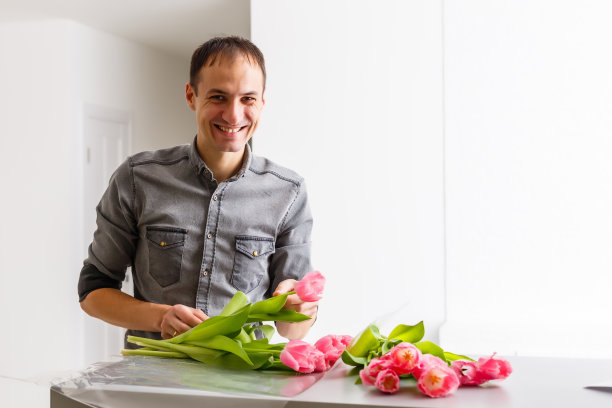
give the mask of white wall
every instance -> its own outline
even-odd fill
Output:
[[[0,112],[0,150],[4,154],[0,164],[2,231],[0,235],[0,309],[3,313],[0,343],[3,352],[0,358],[0,375],[24,377],[50,371],[82,368],[81,330],[83,314],[78,306],[76,286],[85,251],[82,235],[82,159],[81,143],[83,128],[82,118],[85,103],[128,111],[132,116],[133,149],[157,148],[190,141],[195,133],[194,119],[183,101],[183,88],[188,75],[188,62],[89,28],[73,22],[58,20],[1,24],[0,29]]]
[[[611,287],[612,174],[611,55],[608,51],[612,30],[608,22],[612,7],[606,1],[475,1],[292,2],[252,0],[252,40],[261,47],[268,61],[269,83],[262,125],[255,139],[255,150],[301,172],[308,182],[315,219],[313,258],[316,266],[329,276],[329,289],[311,339],[328,332],[354,333],[377,316],[407,302],[409,306],[391,320],[408,323],[423,317],[434,330],[447,316],[439,337],[443,346],[456,352],[611,357],[612,323],[607,315],[612,308]]]
[[[326,333],[355,334],[376,318],[402,306],[401,323],[415,323],[424,318],[428,332],[435,338],[437,328],[444,318],[443,252],[443,195],[441,10],[439,2],[378,1],[374,2],[252,0],[251,38],[262,50],[266,58],[268,74],[265,109],[254,142],[255,151],[299,172],[306,178],[315,222],[313,233],[313,264],[329,279],[317,322],[307,339],[313,341]]]
[[[38,23],[34,24],[4,24],[0,26],[0,52],[2,59],[0,66],[0,109],[2,116],[0,127],[2,159],[0,163],[0,178],[3,191],[0,207],[2,230],[0,237],[0,308],[2,312],[2,352],[0,368],[2,374],[15,376],[30,374],[39,369],[55,369],[78,366],[80,356],[72,351],[78,344],[80,316],[75,304],[75,278],[78,268],[80,233],[78,220],[80,198],[74,175],[78,170],[78,140],[69,122],[70,100],[74,91],[65,63],[71,59],[67,26],[59,23]]]
[[[132,116],[132,151],[136,152],[166,147],[191,142],[196,133],[196,125],[193,113],[186,105],[184,94],[189,75],[189,58],[183,59],[88,27],[77,23],[71,23],[71,40],[76,51],[74,74],[78,80],[81,101],[96,105],[127,111]]]
[[[448,324],[442,329],[442,341],[455,350],[567,356],[611,357],[612,330],[610,289],[612,285],[612,160],[612,55],[610,49],[612,5],[606,1],[557,1],[445,0],[446,177],[448,257]]]

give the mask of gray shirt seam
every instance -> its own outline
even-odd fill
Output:
[[[299,188],[301,183],[299,181],[283,176],[278,173],[271,170],[258,171],[251,167],[250,166],[249,170],[256,174],[261,175],[268,174],[272,174],[281,179],[294,184],[295,186]]]

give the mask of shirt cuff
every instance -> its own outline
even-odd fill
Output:
[[[79,302],[82,302],[86,298],[88,294],[95,290],[103,288],[121,289],[121,282],[109,277],[101,272],[92,264],[85,264],[81,271],[78,284],[78,288]]]

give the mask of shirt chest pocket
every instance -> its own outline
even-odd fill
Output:
[[[183,250],[187,231],[184,229],[174,227],[152,226],[146,226],[146,236],[148,243],[148,247],[149,255],[148,259],[149,263],[149,273],[160,286],[165,287],[174,284],[180,280],[180,276]]]
[[[232,272],[231,284],[238,290],[247,293],[251,291],[259,285],[264,275],[267,274],[270,258],[275,251],[275,244],[273,238],[266,237],[244,236],[236,236],[236,248],[233,271]]]

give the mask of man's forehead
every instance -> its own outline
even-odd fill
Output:
[[[219,56],[210,63],[203,65],[199,73],[199,87],[208,88],[217,88],[223,83],[226,85],[242,85],[259,88],[263,88],[263,72],[256,62],[240,55],[233,56],[235,57],[225,56]]]

